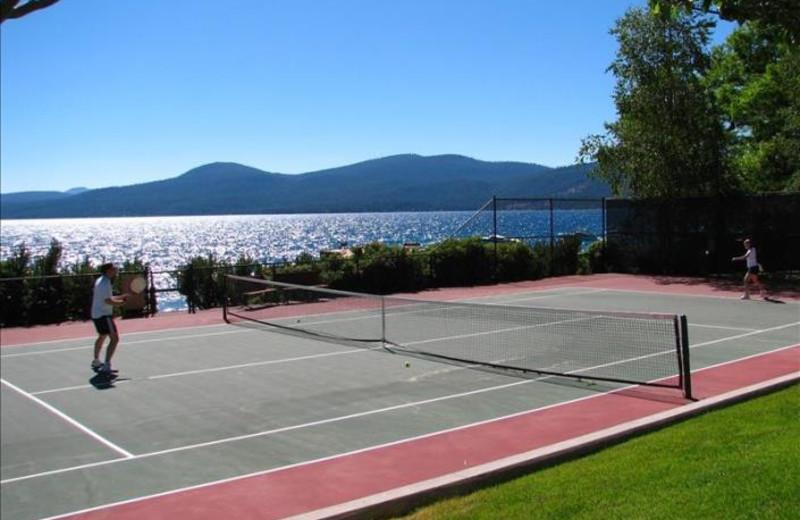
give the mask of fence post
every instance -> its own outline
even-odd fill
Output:
[[[549,198],[549,233],[550,237],[549,254],[548,265],[549,275],[552,276],[553,272],[554,243],[554,202],[553,198]]]
[[[606,208],[607,198],[603,197],[601,200],[601,216],[602,250],[603,271],[608,273],[608,245],[606,235],[607,231],[606,212]]]
[[[195,277],[194,266],[190,263],[185,271],[185,284],[187,304],[189,313],[192,314],[196,312],[196,298]]]
[[[497,275],[498,265],[498,236],[497,213],[497,198],[494,194],[492,198],[493,210],[493,243],[494,241],[493,250],[493,263],[491,273],[492,281],[496,281],[498,277]]]
[[[152,269],[146,265],[145,270],[146,279],[148,280],[147,288],[148,316],[154,316],[157,312],[157,303],[156,290],[154,282],[154,277]]]

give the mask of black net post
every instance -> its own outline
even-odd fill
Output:
[[[683,392],[685,399],[693,400],[692,394],[690,356],[690,352],[688,334],[688,323],[685,315],[679,316],[680,330],[679,339],[680,337],[680,353],[679,357],[681,374],[680,375]]]

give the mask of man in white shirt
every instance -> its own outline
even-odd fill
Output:
[[[763,283],[759,280],[760,266],[757,257],[757,250],[755,246],[751,244],[750,238],[746,238],[743,242],[744,247],[746,251],[743,255],[733,258],[732,261],[739,261],[746,260],[747,271],[744,277],[744,295],[740,298],[744,300],[750,299],[750,283],[758,286],[761,296],[766,298]]]
[[[119,336],[113,315],[113,307],[125,304],[126,295],[114,296],[112,290],[112,281],[117,273],[117,269],[112,263],[105,263],[100,268],[102,274],[96,281],[94,287],[91,314],[98,336],[94,346],[94,358],[91,364],[92,370],[109,374],[117,373],[112,369],[111,361],[119,341]],[[110,338],[105,357],[105,363],[101,362],[99,358],[106,338]]]

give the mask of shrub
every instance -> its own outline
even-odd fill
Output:
[[[582,240],[580,235],[565,235],[555,242],[551,259],[550,258],[551,275],[555,276],[566,275],[573,275],[578,273],[578,256],[581,248]]]
[[[597,240],[589,245],[588,247],[579,254],[579,274],[586,274],[601,273],[606,271],[605,262],[605,254],[606,248],[604,242],[601,240]]]
[[[358,274],[355,261],[351,258],[345,258],[339,255],[329,255],[319,262],[322,282],[332,288],[344,290],[351,290],[358,286]]]
[[[465,239],[449,239],[443,242],[432,252],[431,263],[431,270],[432,286],[465,286],[491,282],[491,266],[492,258],[491,253],[478,236]]]
[[[97,277],[97,269],[88,258],[84,258],[84,260],[67,267],[65,271],[65,275],[63,279],[64,283],[66,319],[71,320],[85,320],[90,318],[91,304],[93,293],[94,282]]]
[[[222,284],[217,282],[219,277],[228,270],[228,264],[216,258],[212,253],[205,257],[199,256],[190,259],[189,263],[177,272],[174,276],[176,280],[178,291],[185,296],[190,310],[199,309],[207,309],[220,306],[225,296]]]
[[[496,270],[497,276],[496,281],[500,282],[513,281],[517,281],[536,278],[541,276],[537,269],[537,260],[535,257],[534,250],[525,244],[520,242],[512,242],[514,243],[497,244],[497,261]]]
[[[62,277],[52,277],[58,275],[58,266],[64,249],[57,240],[53,239],[47,252],[44,256],[35,259],[29,274],[30,278],[27,282],[27,290],[22,301],[27,304],[29,315],[28,322],[32,324],[52,324],[64,321],[66,313],[66,306],[64,296],[64,286]]]
[[[359,287],[362,291],[380,294],[417,290],[424,286],[423,263],[419,256],[400,247],[389,247],[382,244],[371,244],[364,248],[363,255],[359,255],[357,270],[359,277]]]
[[[446,240],[430,251],[418,251],[377,243],[354,248],[350,257],[332,255],[318,259],[307,253],[301,254],[294,262],[279,266],[259,264],[252,258],[243,256],[230,264],[211,255],[193,257],[172,275],[178,291],[185,297],[190,310],[220,307],[225,297],[224,276],[229,273],[245,276],[263,277],[286,273],[316,273],[321,281],[333,288],[381,294],[414,291],[425,287],[462,286],[540,278],[549,275],[574,274],[578,272],[599,272],[614,250],[599,242],[592,245],[582,254],[579,266],[580,235],[568,235],[553,244],[538,243],[532,246],[519,242],[499,243],[485,243],[478,237]],[[33,258],[23,243],[9,259],[0,261],[0,278],[25,278],[0,283],[0,326],[14,326],[88,318],[92,292],[97,270],[87,258],[58,272],[62,251],[61,245],[54,239],[47,253],[39,258]],[[124,273],[145,272],[146,268],[140,259],[123,262],[119,270]],[[118,292],[120,279],[115,282]]]
[[[26,318],[26,307],[24,303],[26,299],[26,282],[22,280],[13,280],[0,283],[0,326],[17,326],[25,324]],[[31,254],[25,244],[21,244],[9,259],[0,261],[0,278],[21,278],[27,275],[31,259]]]

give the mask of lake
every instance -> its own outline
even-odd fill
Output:
[[[407,243],[431,244],[451,237],[492,236],[494,227],[494,214],[490,210],[482,212],[465,211],[331,214],[108,218],[74,219],[8,220],[0,222],[0,258],[8,259],[23,242],[35,257],[45,254],[52,239],[59,240],[64,250],[62,265],[72,264],[87,258],[97,265],[107,261],[121,263],[126,260],[140,259],[156,273],[177,269],[196,256],[213,255],[220,259],[233,261],[244,255],[265,263],[291,260],[304,252],[317,256],[322,249],[337,248],[343,243],[353,246],[374,242],[396,245]],[[497,234],[534,240],[549,240],[551,229],[550,212],[543,210],[499,211],[497,215]],[[602,235],[602,212],[598,209],[558,210],[553,213],[552,230],[554,235],[578,232],[593,235]],[[159,286],[169,283],[168,276],[161,276]]]

